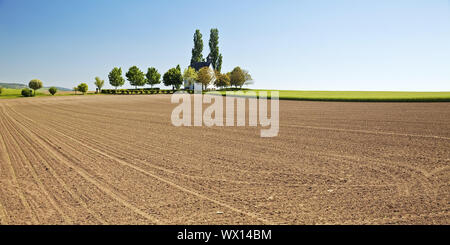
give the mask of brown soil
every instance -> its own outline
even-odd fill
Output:
[[[260,127],[173,127],[169,119],[174,106],[168,95],[106,96],[73,96],[0,100],[0,224],[450,224],[450,103],[355,103],[280,101],[280,134],[274,138],[260,138]]]

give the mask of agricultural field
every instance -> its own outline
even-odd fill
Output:
[[[450,223],[450,103],[362,103],[300,101],[280,100],[280,128],[278,137],[261,139],[259,127],[176,127],[171,124],[171,113],[176,104],[171,104],[169,94],[127,96],[66,96],[0,100],[0,224],[446,224]]]
[[[450,92],[400,92],[378,91],[307,91],[285,90],[274,90],[279,92],[279,98],[285,100],[321,101],[348,101],[371,102],[450,102]],[[269,92],[267,93],[270,98],[270,90],[246,90],[255,92],[257,95],[261,91]],[[227,91],[218,91],[215,93],[225,94]]]
[[[0,95],[0,99],[1,99],[22,98],[21,91],[22,89],[3,88],[2,92]],[[48,91],[48,88],[44,89],[40,89],[36,91],[36,97],[51,96],[52,96]],[[75,95],[73,91],[57,91],[57,92],[54,96],[60,96]],[[88,92],[87,95],[96,94],[93,92]],[[81,93],[77,91],[77,95],[81,95]]]

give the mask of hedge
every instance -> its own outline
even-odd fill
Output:
[[[125,95],[144,94],[172,94],[176,91],[170,89],[166,90],[164,90],[157,88],[145,88],[141,89],[116,89],[118,90],[112,89],[102,89],[101,92],[103,94],[118,94]],[[192,90],[180,90],[186,92],[193,95],[194,91]]]

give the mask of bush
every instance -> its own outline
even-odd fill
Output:
[[[4,88],[0,86],[0,96],[2,93],[3,89]]]
[[[57,88],[55,87],[50,87],[49,90],[48,90],[51,95],[55,95],[57,91]]]
[[[81,93],[86,94],[88,90],[88,85],[86,83],[82,83],[80,84],[79,84],[77,88],[78,88],[78,91],[83,92]]]
[[[32,91],[28,88],[23,88],[25,89],[22,89],[21,93],[23,97],[29,97],[33,96],[33,95]]]

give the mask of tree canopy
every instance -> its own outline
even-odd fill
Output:
[[[216,70],[219,72],[221,72],[222,66],[222,62],[223,58],[222,54],[220,54],[218,60],[217,67],[216,65]]]
[[[189,67],[185,69],[183,75],[184,81],[185,79],[188,83],[188,85],[190,85],[194,84],[197,80],[198,76],[196,70],[194,68],[190,67]]]
[[[95,81],[94,83],[98,90],[100,91],[104,85],[104,80],[103,80],[99,77],[95,77]]]
[[[194,47],[192,50],[192,56],[190,65],[193,66],[194,63],[200,62],[204,61],[202,51],[203,53],[203,44],[202,35],[200,31],[200,30],[197,29],[195,32],[194,37]]]
[[[149,84],[153,89],[153,86],[161,83],[161,76],[157,69],[153,67],[149,67],[147,72],[146,75],[146,80],[147,84]]]
[[[229,74],[230,80],[231,85],[237,87],[241,87],[244,85],[245,81],[245,75],[241,68],[238,66],[239,67],[235,67]]]
[[[84,95],[88,90],[88,85],[86,83],[82,83],[77,86],[77,91],[79,91],[83,93]]]
[[[179,68],[171,68],[165,73],[163,77],[164,85],[167,86],[172,86],[173,89],[177,88],[178,90],[182,84],[183,80],[183,77]]]
[[[216,76],[217,78],[215,82],[215,86],[221,88],[230,86],[230,79],[228,75],[226,74],[222,74],[218,73]]]
[[[213,82],[215,80],[215,76],[214,71],[213,71],[208,67],[202,67],[198,72],[198,76],[197,80],[203,85],[203,89],[205,89],[206,90],[209,84]]]
[[[55,87],[50,87],[48,90],[51,95],[55,95],[57,92],[57,88]]]
[[[131,83],[129,84],[136,87],[137,88],[139,86],[144,86],[146,83],[145,76],[143,72],[136,66],[131,66],[133,67],[130,67],[128,72],[126,74],[127,80]]]
[[[124,78],[122,76],[122,69],[120,68],[114,67],[112,71],[110,72],[108,76],[110,83],[110,85],[116,88],[116,90],[118,86],[119,87],[123,86],[125,82]]]
[[[34,79],[29,82],[29,87],[34,90],[34,95],[36,95],[36,90],[37,90],[43,87],[43,82],[38,79]]]
[[[214,70],[221,71],[222,61],[222,56],[219,52],[219,33],[218,29],[214,28],[210,30],[210,35],[209,46],[210,52],[208,56],[209,61],[210,60]]]

